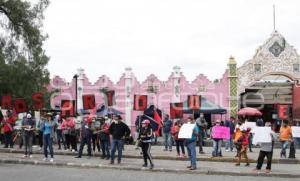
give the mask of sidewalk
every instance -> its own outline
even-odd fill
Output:
[[[141,166],[143,163],[142,158],[136,159],[124,158],[119,166],[118,164],[110,165],[108,160],[103,160],[97,157],[92,157],[90,160],[85,157],[78,159],[74,158],[74,156],[64,155],[55,155],[55,159],[53,163],[47,161],[43,161],[43,155],[39,154],[33,155],[33,158],[29,159],[30,158],[23,159],[22,156],[24,154],[12,153],[0,153],[0,164],[28,164],[44,166],[66,167],[81,168],[117,169],[120,170],[142,171],[163,172],[183,174],[194,174],[217,175],[242,176],[257,176],[270,177],[291,178],[295,178],[300,177],[300,170],[299,165],[291,164],[272,164],[272,172],[269,174],[265,174],[263,169],[260,173],[252,172],[253,168],[255,168],[255,164],[253,164],[249,167],[242,166],[238,167],[234,166],[234,163],[227,163],[199,161],[198,163],[198,169],[194,171],[187,170],[185,166],[189,165],[189,161],[165,160],[154,160],[155,167],[152,171],[148,168],[142,168]]]
[[[204,147],[204,150],[205,154],[197,154],[197,157],[199,161],[203,161],[226,162],[235,162],[235,158],[236,152],[225,152],[225,150],[223,147],[222,151],[223,157],[213,158],[211,156],[212,148],[210,147]],[[177,160],[179,161],[186,160],[186,158],[180,158],[176,156],[177,154],[174,146],[172,152],[168,151],[163,151],[164,146],[152,146],[151,150],[152,156],[153,154],[154,159],[165,160]],[[280,159],[280,149],[274,149],[273,159],[273,163],[290,164],[300,164],[300,152],[298,149],[296,155],[296,159]],[[135,146],[131,145],[125,145],[125,150],[123,154],[125,158],[140,158],[140,151],[135,149]],[[248,152],[248,156],[250,160],[251,163],[256,163],[257,157],[258,157],[259,149],[257,148],[253,148],[253,152]],[[69,151],[61,150],[57,150],[57,148],[55,145],[54,151],[56,155],[70,155],[75,156],[76,154]],[[23,153],[23,150],[17,149],[6,149],[0,148],[0,153]],[[39,151],[37,147],[34,147],[34,153],[37,154],[42,154],[42,152],[40,149]],[[97,152],[93,154],[96,155],[94,156],[100,157],[100,153]],[[287,150],[287,153],[289,153],[289,150]],[[198,153],[198,149],[197,147],[197,151]],[[86,151],[83,152],[86,153]]]

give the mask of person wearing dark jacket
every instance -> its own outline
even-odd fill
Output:
[[[154,166],[152,157],[150,152],[151,148],[151,144],[153,135],[153,131],[150,125],[150,121],[148,120],[144,120],[142,123],[142,127],[141,127],[139,136],[138,140],[139,140],[143,155],[144,163],[143,167],[147,167],[148,165],[147,160],[148,162],[148,158],[150,162],[150,169],[153,169]]]
[[[109,128],[109,124],[104,121],[106,120],[102,120],[101,123],[100,131],[99,135],[100,141],[101,146],[102,154],[101,158],[104,159],[106,157],[107,160],[109,160],[110,156],[109,146],[110,146]]]
[[[122,150],[124,142],[124,137],[130,135],[130,131],[131,132],[129,128],[122,120],[121,116],[116,116],[115,120],[114,120],[110,126],[109,131],[109,132],[112,136],[112,140],[111,157],[111,164],[114,164],[115,155],[116,147],[118,148],[118,164],[122,163],[121,162],[122,156]]]
[[[78,156],[74,158],[81,158],[82,156],[83,149],[86,143],[88,147],[88,158],[92,157],[91,156],[91,147],[92,135],[91,122],[89,122],[87,118],[84,118],[81,128],[81,132],[80,133],[81,139],[80,148],[78,154]]]

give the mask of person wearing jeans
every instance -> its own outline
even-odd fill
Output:
[[[172,135],[171,133],[172,123],[173,125],[172,120],[169,119],[169,115],[166,115],[164,121],[162,122],[163,126],[162,130],[163,130],[164,145],[165,147],[164,151],[168,151],[166,150],[172,151]]]
[[[190,164],[187,168],[191,170],[195,170],[197,168],[196,159],[196,147],[197,135],[199,134],[199,130],[198,126],[195,125],[195,126],[192,133],[192,137],[190,139],[186,139],[187,149],[190,162]],[[188,119],[188,124],[195,124],[195,120],[191,117],[189,118]]]
[[[286,158],[286,149],[287,149],[289,145],[289,141],[291,141],[292,137],[292,131],[290,126],[288,126],[288,122],[289,121],[285,120],[284,119],[283,124],[280,129],[279,140],[280,138],[281,144],[281,150],[280,157],[283,158],[283,157]]]
[[[81,158],[82,156],[83,150],[86,143],[88,148],[88,150],[87,148],[88,154],[88,158],[92,157],[91,156],[91,146],[92,136],[91,121],[88,120],[88,118],[84,118],[83,122],[81,126],[80,135],[81,141],[79,150],[78,155],[78,156],[74,158]]]
[[[45,116],[47,117],[46,121],[41,124],[41,130],[43,130],[43,135],[44,153],[44,161],[47,161],[48,159],[48,150],[49,148],[51,159],[50,157],[50,162],[53,162],[54,157],[53,148],[53,139],[55,132],[56,122],[52,120],[52,115],[53,114],[49,113]]]
[[[220,120],[216,120],[215,124],[212,129],[211,132],[212,134],[211,135],[213,143],[213,147],[212,156],[215,157],[219,157],[217,156],[221,157],[222,155],[222,149],[221,151],[222,143],[222,138],[218,137],[216,137],[214,133],[216,129],[217,130],[220,126],[221,128],[221,122]]]
[[[100,131],[99,135],[100,141],[101,146],[102,154],[101,158],[104,159],[106,157],[107,161],[110,157],[109,145],[110,147],[109,129],[108,131],[109,127],[108,124],[104,122],[102,122],[101,125]]]
[[[27,114],[26,119],[25,117],[22,121],[23,135],[23,141],[24,147],[25,149],[23,158],[29,157],[32,158],[32,148],[34,132],[33,132],[35,129],[35,121],[32,119],[31,114]]]
[[[227,141],[226,139],[225,147],[225,151],[231,151],[232,153],[234,145],[233,140],[235,128],[234,121],[235,123],[235,118],[233,117],[231,117],[229,121],[227,119],[225,122],[225,126],[229,128],[230,130],[230,137]]]
[[[109,132],[112,136],[112,141],[111,156],[111,160],[110,164],[114,164],[115,155],[116,147],[118,148],[118,164],[122,163],[121,162],[122,156],[122,151],[124,143],[124,138],[125,136],[129,136],[131,131],[130,130],[128,126],[123,122],[121,116],[118,115],[112,123],[110,127],[109,128]]]

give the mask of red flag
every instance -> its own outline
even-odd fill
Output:
[[[140,111],[145,111],[143,110],[147,109],[147,95],[134,95],[134,103],[133,110]]]
[[[43,108],[44,106],[44,94],[40,92],[37,92],[32,94],[33,108],[34,110],[38,110]]]
[[[286,120],[284,119],[288,119],[289,115],[288,109],[288,105],[278,105],[278,115],[279,119]]]
[[[171,119],[175,119],[182,118],[183,116],[183,104],[182,102],[180,103],[170,103],[170,115]]]
[[[153,118],[158,125],[158,129],[157,129],[156,133],[159,133],[159,131],[162,127],[162,119],[159,115],[157,111],[154,111],[154,118]]]
[[[95,96],[91,94],[89,95],[83,95],[83,109],[85,110],[94,109],[96,107],[95,104]]]
[[[10,95],[4,95],[6,96],[2,96],[1,107],[3,109],[12,109],[12,96]]]
[[[189,109],[194,110],[200,109],[201,105],[201,96],[197,95],[189,95],[188,98],[188,105]]]
[[[15,99],[14,106],[14,110],[15,108],[16,113],[22,113],[27,112],[27,105],[25,99],[21,98],[17,98],[19,99]]]

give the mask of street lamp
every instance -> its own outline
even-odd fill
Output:
[[[77,85],[78,76],[76,73],[73,77],[74,80],[75,78],[75,114],[77,117],[78,113],[78,98],[77,100],[78,92],[78,83]]]

